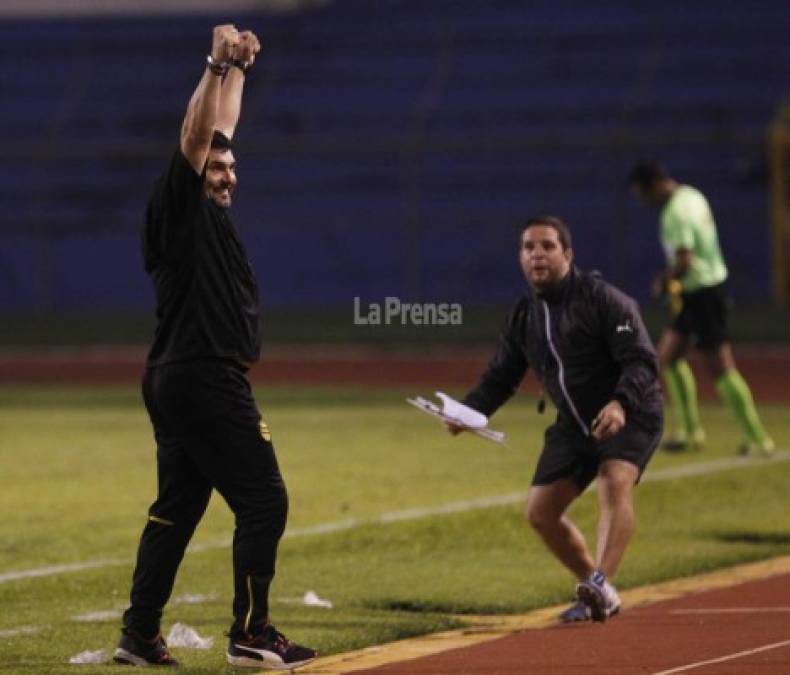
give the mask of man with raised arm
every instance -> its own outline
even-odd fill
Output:
[[[229,210],[236,185],[235,160],[231,143],[240,112],[245,76],[261,47],[252,31],[239,32],[232,24],[214,27],[212,46],[203,75],[189,103],[180,136],[180,145],[154,189],[148,205],[142,239],[145,265],[156,291],[158,325],[143,380],[143,394],[157,443],[158,495],[150,508],[139,546],[129,609],[124,613],[122,635],[113,659],[120,664],[177,666],[160,633],[160,621],[186,547],[207,506],[213,489],[220,493],[234,513],[236,524],[233,541],[234,601],[227,660],[231,665],[292,670],[315,659],[316,651],[291,643],[269,622],[268,595],[275,568],[277,548],[286,524],[288,501],[269,432],[258,411],[245,371],[259,358],[259,304],[257,283]]]

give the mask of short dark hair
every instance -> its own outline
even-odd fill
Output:
[[[232,150],[232,144],[231,140],[220,131],[216,130],[213,133],[210,148],[218,150]]]
[[[528,218],[522,228],[519,237],[519,246],[525,231],[531,227],[536,226],[546,226],[550,227],[556,231],[560,242],[564,250],[572,248],[572,238],[570,230],[567,224],[562,220],[555,216],[546,215],[544,216],[537,216]]]
[[[628,176],[629,184],[635,184],[645,191],[649,190],[658,182],[669,178],[670,176],[664,165],[657,161],[653,160],[639,162],[633,167]]]

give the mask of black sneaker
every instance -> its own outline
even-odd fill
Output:
[[[268,625],[260,635],[247,638],[231,637],[229,643],[227,654],[227,662],[233,666],[263,668],[275,670],[291,670],[312,662],[317,656],[317,652],[312,649],[298,645],[290,641],[272,626]]]
[[[676,438],[668,438],[662,442],[661,448],[668,452],[684,452],[689,449],[689,445],[687,441],[688,440]]]
[[[116,663],[143,667],[150,666],[177,666],[178,662],[169,653],[164,639],[159,633],[149,641],[135,631],[124,628],[117,648],[113,658]]]
[[[671,436],[665,439],[662,444],[662,449],[669,452],[674,452],[697,451],[702,450],[706,442],[706,435],[703,428],[699,427],[688,434]]]

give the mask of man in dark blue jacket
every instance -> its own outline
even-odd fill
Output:
[[[603,621],[620,610],[620,601],[611,582],[634,530],[633,490],[661,438],[663,405],[658,376],[656,353],[634,300],[596,276],[574,268],[570,231],[562,220],[548,216],[528,220],[520,238],[520,263],[528,284],[527,292],[510,313],[494,355],[479,383],[463,400],[469,406],[490,416],[514,394],[530,365],[558,411],[556,421],[546,430],[544,447],[540,456],[527,501],[527,518],[555,557],[578,578],[576,602],[560,616],[563,621],[592,620]],[[596,558],[591,556],[581,532],[565,515],[569,505],[597,478],[600,509]],[[464,429],[447,424],[453,434]]]

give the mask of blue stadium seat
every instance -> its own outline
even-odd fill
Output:
[[[709,3],[608,1],[604,3],[503,0],[486,4],[473,0],[345,0],[291,16],[248,16],[250,25],[264,33],[264,51],[247,88],[244,116],[237,136],[240,186],[235,209],[270,302],[345,305],[354,294],[412,294],[470,302],[508,302],[520,283],[512,254],[514,232],[527,214],[549,211],[565,216],[574,228],[580,260],[645,299],[650,269],[661,263],[653,216],[635,207],[623,182],[631,163],[640,157],[660,155],[678,177],[702,188],[714,206],[740,298],[765,298],[770,289],[763,132],[786,91],[790,57],[785,2],[737,3],[720,12]],[[151,300],[140,270],[138,233],[148,192],[174,149],[187,100],[202,71],[210,28],[220,17],[0,21],[0,43],[7,62],[35,40],[37,65],[20,78],[5,68],[0,77],[12,165],[0,169],[2,278],[0,308],[56,302],[65,309],[92,303],[134,308]],[[743,222],[752,224],[750,247],[737,246]],[[43,276],[35,274],[56,252],[57,263]],[[84,265],[90,259],[117,260],[117,266]],[[179,44],[162,59],[161,44]]]

